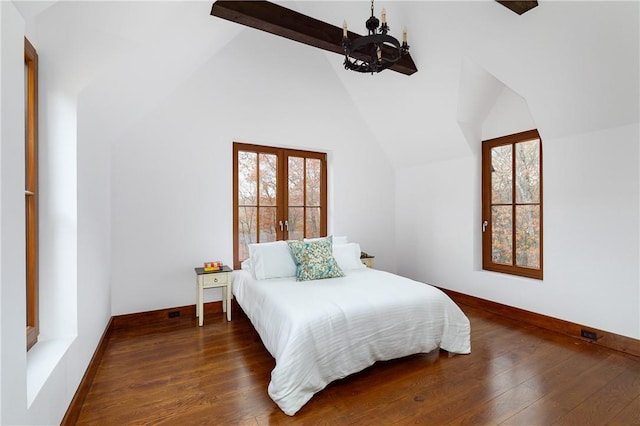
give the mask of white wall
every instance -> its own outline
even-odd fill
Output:
[[[37,25],[31,19],[27,23],[21,13],[29,8],[23,4],[20,11],[10,2],[0,2],[2,46],[1,52],[2,122],[1,246],[2,264],[0,287],[2,319],[0,381],[0,424],[59,424],[77,387],[111,315],[109,285],[109,187],[108,150],[95,141],[84,137],[82,126],[78,124],[78,80],[72,77],[86,57],[76,55],[69,44],[59,42],[60,27],[44,20]],[[24,160],[23,39],[26,34],[39,52],[40,138],[40,218],[40,336],[37,344],[26,353],[25,327],[24,204]]]
[[[394,186],[392,169],[333,72],[324,54],[305,46],[246,28],[126,132],[114,143],[112,155],[112,285],[113,315],[194,304],[195,278],[193,268],[208,260],[217,259],[232,264],[232,142],[240,142],[324,151],[328,153],[329,179],[329,231],[361,243],[363,249],[377,256],[379,268],[393,269],[395,260],[393,248],[386,242],[394,240]],[[220,299],[218,293],[211,291],[205,296],[210,300]],[[136,102],[125,96],[122,102]],[[271,52],[288,52],[282,56]]]
[[[411,277],[449,289],[516,307],[635,338],[640,338],[639,282],[640,245],[638,220],[640,183],[639,134],[638,124],[556,139],[543,139],[544,171],[544,281],[534,280],[483,271],[475,260],[479,255],[480,222],[475,219],[475,213],[480,207],[477,202],[481,179],[477,157],[473,156],[400,170],[396,178],[396,224],[400,249],[398,270]]]
[[[23,88],[24,56],[23,38],[24,32],[24,21],[11,2],[0,2],[0,88],[1,92],[0,103],[1,136],[0,155],[0,257],[0,348],[2,349],[0,363],[0,406],[2,410],[0,422],[4,424],[16,423],[21,417],[14,415],[26,412],[26,340],[24,319],[26,315],[25,275],[24,204],[24,102]]]
[[[528,130],[535,129],[536,125],[532,117],[528,106],[526,100],[512,90],[505,86],[501,91],[492,108],[482,123],[482,140],[486,140]],[[470,143],[478,145],[476,140]]]
[[[458,53],[461,65],[458,98],[458,120],[469,147],[468,153],[452,159],[427,159],[426,164],[399,168],[396,174],[396,226],[398,237],[398,271],[418,279],[464,293],[635,338],[640,338],[639,180],[638,113],[640,102],[638,86],[639,22],[637,2],[584,2],[578,9],[566,2],[547,3],[510,22],[509,34],[497,26],[471,42],[474,48]],[[544,281],[538,281],[481,271],[481,198],[480,147],[482,139],[530,129],[533,122],[543,139],[544,208]],[[506,87],[500,96],[496,96],[499,81]]]

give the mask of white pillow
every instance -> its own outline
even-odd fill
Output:
[[[333,236],[332,239],[333,239],[333,243],[334,245],[339,244],[347,244],[348,240],[347,236]],[[324,239],[325,237],[320,237],[318,238],[304,239],[305,242],[310,242]]]
[[[244,270],[248,271],[252,273],[253,273],[253,269],[252,264],[250,259],[247,259],[241,262],[241,269]]]
[[[296,276],[296,265],[289,247],[285,241],[276,241],[268,243],[248,244],[251,263],[253,270],[254,277],[259,280],[273,278]]]
[[[361,249],[359,243],[350,243],[346,244],[333,244],[333,255],[340,268],[344,271],[366,268],[366,266],[360,260]]]
[[[336,245],[343,245],[348,243],[348,239],[347,236],[333,236],[333,244]]]

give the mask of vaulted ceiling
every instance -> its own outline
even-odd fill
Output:
[[[67,77],[69,92],[91,91],[112,98],[99,105],[107,133],[115,137],[140,119],[222,49],[228,47],[255,57],[255,75],[266,72],[285,75],[290,72],[312,73],[316,84],[340,84],[395,168],[426,161],[436,161],[469,154],[469,147],[459,123],[462,110],[470,127],[481,127],[496,98],[492,90],[461,91],[461,82],[467,79],[464,63],[476,66],[525,99],[543,138],[553,138],[638,122],[639,65],[638,2],[544,2],[520,16],[492,0],[471,1],[376,1],[376,11],[386,7],[391,33],[399,37],[403,25],[408,28],[411,53],[419,72],[409,76],[387,71],[375,76],[344,71],[341,56],[303,45],[211,16],[212,1],[180,2],[47,2],[15,1],[38,38],[43,54],[64,55],[68,60],[55,71]],[[276,2],[299,12],[338,26],[346,19],[352,30],[362,33],[371,9],[368,1],[314,1]],[[310,55],[327,65],[313,69],[301,64],[295,71],[289,65],[296,55]],[[263,69],[260,58],[266,48],[272,57],[268,69]],[[228,69],[228,78],[234,78],[234,63],[219,63]],[[117,101],[134,96],[138,103]],[[280,70],[277,58],[286,58]]]

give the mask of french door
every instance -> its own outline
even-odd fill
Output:
[[[325,236],[327,227],[327,169],[325,153],[238,143],[234,143],[233,155],[234,249],[234,268],[239,268],[242,261],[248,258],[248,244],[280,240],[309,238]]]

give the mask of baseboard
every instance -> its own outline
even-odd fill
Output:
[[[195,319],[195,305],[184,306],[162,309],[151,311],[129,314],[119,315],[112,317],[113,321],[113,328],[117,330],[161,323],[168,321],[178,321],[186,319],[190,320]],[[208,302],[203,304],[205,319],[209,314],[222,313],[222,304],[220,300],[215,302]]]
[[[457,303],[461,305],[465,305],[481,309],[510,319],[539,327],[593,343],[607,348],[612,349],[636,356],[640,356],[640,340],[631,338],[613,333],[551,317],[514,307],[483,299],[446,289],[441,288],[441,290]],[[598,337],[594,339],[585,338],[581,334],[583,330],[593,333]]]
[[[113,318],[111,318],[108,323],[103,334],[77,389],[67,410],[61,422],[61,426],[71,426],[77,423],[82,406],[93,381],[107,346],[112,330]]]
[[[195,305],[189,305],[180,307],[164,309],[138,313],[112,316],[108,323],[91,360],[69,406],[61,423],[62,426],[71,426],[77,423],[86,396],[92,384],[99,366],[108,344],[109,338],[114,330],[119,330],[143,326],[187,319],[191,321],[195,319]],[[218,301],[203,304],[205,317],[210,314],[218,313],[222,312],[222,303]]]

